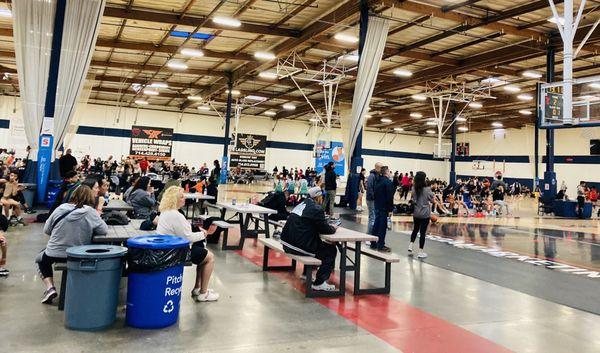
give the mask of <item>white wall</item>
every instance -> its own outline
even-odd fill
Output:
[[[101,128],[130,130],[132,125],[140,125],[173,128],[175,133],[219,137],[224,136],[223,121],[220,117],[191,114],[183,114],[145,109],[121,108],[92,104],[87,104],[77,111],[80,125]],[[317,138],[343,142],[341,130],[333,128],[329,133],[321,132],[321,128],[310,128],[309,123],[290,120],[282,120],[276,123],[269,118],[241,117],[239,124],[239,132],[266,135],[269,141],[297,143],[313,145]],[[363,140],[363,148],[381,151],[390,151],[425,154],[431,156],[436,139],[423,137],[365,132]],[[92,156],[105,158],[109,155],[120,158],[129,154],[130,138],[81,134],[77,134],[72,139],[69,146],[77,158],[87,154]],[[434,177],[447,179],[448,167],[446,162],[411,158],[399,158],[368,155],[364,157],[365,165],[369,170],[378,160],[401,172],[422,170]],[[197,166],[204,162],[211,164],[212,160],[221,159],[223,146],[218,144],[173,141],[173,156],[177,161]],[[266,169],[270,170],[275,166],[298,167],[303,169],[314,164],[311,151],[290,149],[267,148]],[[0,97],[0,119],[11,120],[10,128],[23,128],[17,121],[21,118],[20,103],[17,99],[17,113],[11,114],[14,102],[12,97]],[[23,151],[27,144],[24,138],[24,133],[16,133],[21,139],[11,135],[10,129],[0,129],[0,143],[4,146],[15,146],[18,139]]]

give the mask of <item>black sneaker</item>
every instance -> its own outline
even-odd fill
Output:
[[[0,268],[0,277],[7,277],[9,275],[10,271],[8,269],[4,268]]]
[[[51,304],[52,302],[58,295],[55,288],[53,287],[44,292],[41,302],[45,304]]]
[[[378,251],[383,252],[391,252],[391,248],[387,247],[388,246],[384,246],[380,248],[379,247]]]
[[[29,214],[33,214],[37,212],[31,208],[28,209],[27,210],[26,208],[25,213]]]
[[[24,220],[23,218],[19,218],[18,220],[17,218],[17,225],[27,226],[25,225],[27,225]]]

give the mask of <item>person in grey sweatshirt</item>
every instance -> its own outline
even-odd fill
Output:
[[[135,185],[133,190],[126,200],[127,203],[132,206],[135,217],[139,219],[143,219],[147,218],[154,209],[156,202],[154,193],[154,189],[151,185],[149,177],[144,176],[139,179]]]
[[[44,233],[50,237],[45,250],[38,257],[37,261],[40,273],[46,288],[41,303],[50,304],[57,295],[53,280],[52,264],[58,262],[65,262],[67,257],[66,250],[71,247],[91,244],[93,235],[107,235],[108,227],[93,207],[95,200],[92,190],[87,186],[81,185],[73,192],[69,203],[61,204],[48,218],[44,226]]]
[[[411,234],[411,238],[408,251],[412,254],[413,252],[413,245],[419,232],[420,234],[418,258],[426,258],[427,254],[423,251],[425,243],[427,229],[431,218],[431,204],[434,199],[434,195],[430,187],[426,185],[426,174],[420,171],[415,174],[412,192],[412,200],[414,204],[413,219],[413,230]]]

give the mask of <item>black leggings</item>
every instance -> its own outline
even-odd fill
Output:
[[[413,230],[411,236],[411,242],[414,242],[416,239],[417,233],[421,232],[420,233],[419,245],[420,249],[424,248],[426,233],[430,219],[431,218],[419,218],[413,217]]]
[[[42,255],[41,261],[39,262],[38,263],[39,270],[43,279],[49,277],[53,277],[53,271],[52,266],[54,263],[61,262],[66,262],[66,258],[53,257],[49,256],[44,252]]]

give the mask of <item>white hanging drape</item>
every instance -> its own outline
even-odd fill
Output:
[[[69,0],[66,7],[59,70],[57,83],[56,106],[54,121],[54,141],[56,150],[60,147],[64,140],[70,123],[73,118],[79,97],[82,91],[93,53],[106,0]]]
[[[52,37],[56,5],[54,1],[20,0],[12,0],[14,39],[20,94],[22,100],[24,128],[28,143],[33,149],[31,157],[35,159],[38,142],[38,138],[43,119],[52,43]]]
[[[365,42],[360,60],[355,87],[352,105],[351,123],[349,131],[349,147],[346,152],[348,157],[352,156],[358,136],[363,126],[375,85],[380,65],[386,42],[389,25],[389,21],[382,18],[369,16],[369,19]]]

